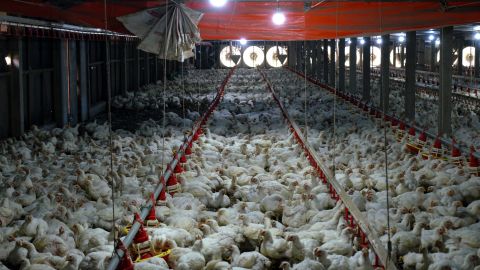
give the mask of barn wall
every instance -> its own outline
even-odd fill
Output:
[[[136,49],[137,41],[115,40],[106,41],[101,40],[64,39],[47,37],[5,36],[0,36],[0,139],[15,136],[20,136],[34,125],[47,128],[52,127],[62,127],[69,124],[73,125],[81,121],[85,121],[105,110],[108,98],[107,87],[107,71],[106,66],[107,60],[106,47],[108,43],[110,58],[110,81],[112,96],[123,94],[127,91],[137,91],[141,86],[161,80],[163,76],[163,60],[158,59],[155,55],[145,53]],[[169,77],[173,77],[175,65],[169,63],[167,72]],[[7,58],[12,59],[12,63],[7,64]]]

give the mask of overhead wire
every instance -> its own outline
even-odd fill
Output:
[[[166,149],[165,145],[166,127],[166,99],[167,77],[167,62],[168,42],[165,42],[164,53],[164,58],[163,81],[163,90],[162,97],[163,101],[162,122],[162,152],[161,163],[162,171],[161,169],[162,175],[163,175],[165,171],[165,153]],[[167,0],[165,6],[165,38],[169,39],[168,38],[168,13],[169,1]],[[165,181],[168,179],[164,179]]]
[[[383,65],[389,65],[388,59],[386,63],[382,62],[381,63],[380,91],[384,92],[383,95],[379,95],[384,98],[381,103],[383,108],[382,109],[383,113],[382,120],[383,126],[384,148],[385,170],[386,197],[387,219],[387,256],[386,261],[389,262],[391,258],[392,248],[391,236],[390,213],[390,195],[389,188],[388,165],[388,154],[387,150],[388,144],[386,124],[385,116],[388,112],[388,104],[385,102],[389,100],[388,96],[390,91],[384,91],[383,77],[384,74],[382,73]],[[379,8],[380,26],[380,35],[383,30],[382,23],[383,25],[383,13],[382,4],[380,1],[378,4]],[[389,44],[383,44],[388,41],[382,41],[381,46],[389,46]],[[387,270],[389,263],[385,263],[385,270]],[[382,55],[380,59],[385,59]],[[381,53],[384,53],[383,50],[381,50]],[[382,36],[379,37],[382,38]],[[386,75],[389,76],[389,74]]]
[[[304,123],[305,127],[304,136],[307,141],[308,132],[307,113],[307,60],[311,60],[309,59],[307,59],[307,49],[306,42],[304,39],[304,64],[305,62],[304,69],[304,75],[305,73],[304,80]]]
[[[113,173],[114,160],[113,139],[112,121],[111,104],[111,94],[111,86],[110,77],[111,79],[110,70],[110,47],[109,43],[108,38],[105,38],[106,62],[106,74],[107,96],[107,114],[109,130],[109,137],[110,167],[109,175],[111,183],[111,189],[112,211],[112,234],[113,232],[115,246],[119,239],[116,231],[115,220],[115,181]],[[104,0],[104,13],[105,31],[108,31],[107,2],[108,1]],[[115,254],[117,249],[114,249]]]
[[[337,92],[337,87],[336,68],[334,64],[333,70],[331,72],[335,72],[334,76],[335,80],[333,83],[334,87],[334,95],[333,116],[333,160],[332,165],[333,163],[333,177],[336,181],[336,114]],[[335,28],[336,26],[335,33],[335,38],[339,37],[338,36],[338,10],[339,6],[338,5],[338,1],[336,1]],[[332,46],[330,55],[331,61],[335,60],[334,50]],[[324,49],[327,50],[327,57],[326,61],[328,61],[328,41]]]

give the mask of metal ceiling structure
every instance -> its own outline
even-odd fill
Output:
[[[332,38],[356,36],[367,36],[411,30],[426,30],[444,26],[469,24],[478,22],[480,17],[480,1],[338,1],[328,1],[310,2],[301,0],[279,1],[279,7],[286,17],[285,25],[278,26],[273,24],[271,18],[277,7],[277,2],[269,0],[229,0],[225,6],[219,8],[211,6],[207,0],[186,0],[186,5],[205,14],[199,25],[202,38],[206,40],[234,40],[242,37],[251,40],[316,40],[324,38]],[[10,15],[30,17],[96,28],[105,28],[105,5],[109,30],[124,33],[129,33],[116,18],[125,15],[161,5],[166,1],[128,0],[107,0],[106,5],[103,0],[2,0],[0,4],[0,10]]]

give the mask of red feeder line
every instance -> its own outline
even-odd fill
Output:
[[[360,228],[359,230],[361,239],[361,243],[360,244],[362,248],[368,248],[369,244],[368,239],[367,241],[366,235]]]
[[[136,248],[140,253],[141,254],[137,254],[142,258],[140,259],[145,259],[149,258],[153,256],[150,252],[150,245],[149,241],[149,237],[143,225],[143,223],[138,213],[134,213],[135,219],[135,221],[139,223],[140,227],[136,235],[135,236],[133,241],[136,246]]]
[[[117,269],[126,270],[134,270],[134,266],[132,261],[129,255],[128,251],[124,245],[122,241],[118,241],[118,243],[116,249],[119,249],[123,251],[125,255],[122,258],[122,259],[117,267]]]
[[[174,174],[178,174],[183,172],[184,171],[181,165],[180,166],[180,162],[177,162],[174,169]],[[177,159],[177,157],[174,158]]]
[[[179,161],[182,165],[183,164],[187,162],[186,155],[184,154],[180,157]]]

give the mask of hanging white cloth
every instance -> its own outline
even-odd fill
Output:
[[[201,40],[198,24],[203,16],[203,13],[189,8],[183,4],[169,3],[168,8],[161,6],[122,16],[117,18],[128,30],[137,36],[142,40],[137,48],[146,52],[157,54],[160,59],[175,60],[182,62],[186,59],[194,56],[193,50],[195,47],[195,43],[200,42]]]

